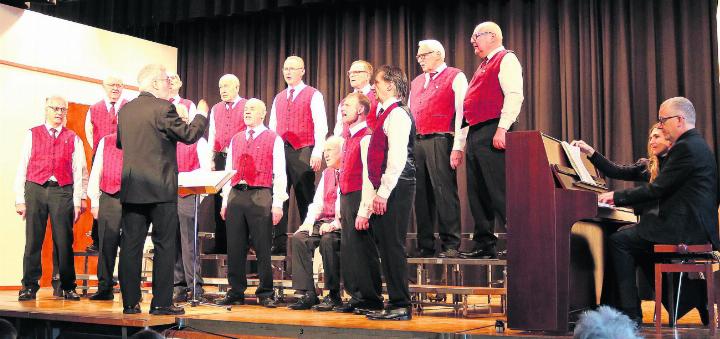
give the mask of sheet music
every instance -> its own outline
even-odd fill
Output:
[[[592,177],[582,161],[580,148],[575,146],[571,145],[565,141],[562,141],[561,144],[574,170],[576,171],[580,178],[580,181],[592,185],[598,185]]]
[[[218,184],[225,181],[223,179],[233,176],[236,171],[218,171],[196,170],[191,172],[183,172],[179,173],[178,178],[179,187],[183,188],[198,187],[215,187],[219,189]]]

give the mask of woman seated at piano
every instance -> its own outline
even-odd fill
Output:
[[[668,151],[672,144],[656,123],[650,130],[647,147],[648,153],[648,158],[642,158],[630,165],[621,165],[611,161],[597,151],[585,142],[581,140],[575,140],[571,142],[571,145],[579,147],[581,152],[585,153],[596,168],[606,176],[610,178],[628,181],[639,181],[650,182],[654,181],[658,174],[662,163]]]
[[[619,180],[653,182],[657,176],[664,160],[672,144],[667,138],[664,131],[656,124],[650,130],[647,147],[648,153],[648,158],[642,158],[630,165],[623,165],[612,162],[582,140],[571,141],[571,145],[579,147],[581,151],[586,154],[594,166],[607,177]],[[681,302],[677,310],[678,318],[680,318],[694,307],[698,309],[703,324],[707,324],[708,319],[707,311],[704,307],[707,297],[702,293],[688,293],[683,289]],[[660,206],[656,202],[649,204],[633,206],[634,212],[641,217],[651,214],[657,215]],[[702,281],[689,281],[685,279],[682,285],[689,290],[705,291]],[[651,265],[642,268],[648,280],[653,278]]]

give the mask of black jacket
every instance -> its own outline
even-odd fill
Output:
[[[659,200],[659,210],[657,215],[649,215],[642,218],[638,224],[639,235],[649,241],[657,243],[677,244],[681,243],[692,244],[700,244],[712,242],[714,248],[719,249],[720,245],[718,238],[718,175],[715,159],[706,142],[696,129],[691,129],[679,137],[668,153],[667,157],[654,182],[624,191],[615,192],[614,197],[615,205],[626,206]]]
[[[124,105],[118,113],[119,119],[118,124],[117,147],[123,150],[123,164],[121,180],[120,200],[124,203],[153,203],[177,201],[178,193],[178,173],[176,151],[177,141],[189,144],[196,142],[203,134],[207,126],[207,119],[198,113],[190,124],[186,124],[177,114],[175,106],[166,100],[160,99],[147,92],[141,92],[137,98]]]

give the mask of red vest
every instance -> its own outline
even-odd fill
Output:
[[[410,100],[412,113],[415,119],[417,134],[450,133],[454,131],[455,104],[455,94],[452,88],[453,81],[460,70],[456,68],[448,67],[428,83],[428,87],[424,89],[425,79],[425,74],[421,74],[412,81],[411,85]]]
[[[323,193],[324,193],[322,210],[317,219],[318,220],[335,220],[335,208],[337,199],[337,195],[338,181],[335,175],[335,169],[331,168],[326,168],[323,173],[324,177],[324,183],[323,181],[324,188]]]
[[[178,172],[190,172],[200,168],[199,159],[197,153],[197,142],[189,145],[187,145],[179,141],[177,144],[177,151],[176,149],[177,156]]]
[[[232,137],[239,132],[245,130],[246,125],[243,119],[244,109],[245,104],[247,100],[242,98],[236,103],[234,108],[226,109],[225,102],[222,101],[214,105],[212,109],[215,129],[215,138],[213,148],[214,151],[219,152],[229,146]]]
[[[368,126],[371,130],[374,130],[377,119],[377,113],[376,115],[378,103],[374,90],[373,92],[372,90],[366,95],[370,101],[371,106],[369,111],[366,115],[366,122]],[[349,125],[344,123],[343,124],[343,130],[341,136],[346,139],[350,134],[349,129]],[[341,109],[344,99],[340,102],[339,106]]]
[[[508,50],[503,50],[498,52],[487,62],[483,62],[476,71],[469,85],[464,101],[464,116],[469,125],[475,125],[493,119],[499,119],[504,100],[504,94],[501,87],[498,76],[500,71],[500,64],[505,55],[513,52]]]
[[[57,137],[53,138],[44,125],[40,125],[31,129],[32,141],[31,153],[27,167],[27,171],[26,180],[41,185],[53,176],[57,179],[58,185],[63,186],[73,184],[72,160],[72,156],[75,149],[75,140],[76,134],[72,131],[63,127]]]
[[[362,190],[363,166],[361,156],[361,151],[360,142],[363,137],[372,133],[368,128],[363,128],[354,135],[348,138],[343,145],[340,174],[340,189],[342,194],[347,194]]]
[[[117,134],[113,133],[105,137],[103,152],[103,164],[100,181],[100,188],[104,193],[113,194],[119,192],[121,183],[122,165],[123,155],[121,150],[116,147]]]
[[[101,138],[112,133],[116,133],[117,129],[117,114],[122,106],[128,102],[124,98],[120,102],[115,104],[115,114],[111,114],[107,111],[106,103],[103,99],[90,107],[91,121],[93,128],[93,150],[96,150],[99,142]]]
[[[392,110],[400,106],[398,102],[397,102],[389,106],[377,120],[377,129],[372,132],[369,146],[367,163],[368,167],[368,176],[375,189],[378,189],[380,185],[382,175],[385,171],[387,164],[388,138],[382,128],[383,125],[387,117]]]
[[[250,186],[266,187],[270,188],[272,186],[273,170],[273,153],[274,145],[277,135],[269,129],[255,136],[252,142],[246,141],[246,132],[237,133],[232,139],[232,160],[233,168],[237,171],[231,180],[232,186],[237,185],[242,179]]]
[[[274,100],[276,107],[275,111],[276,115],[276,131],[284,141],[289,143],[295,150],[305,147],[314,145],[314,123],[312,118],[311,101],[314,94],[317,90],[311,86],[307,86],[298,93],[295,93],[295,98],[291,101],[287,100],[288,94],[288,88],[277,94]]]

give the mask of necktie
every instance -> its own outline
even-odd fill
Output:
[[[116,104],[115,102],[111,102],[111,106],[109,112],[111,115],[116,116],[115,104]]]
[[[225,103],[225,107],[227,111],[229,111],[231,106],[231,104],[229,103]]]
[[[253,136],[255,131],[251,129],[249,130],[248,131],[248,142],[252,142],[254,139],[254,137]]]
[[[430,79],[432,79],[439,73],[437,72],[430,72],[429,75],[430,75]]]
[[[288,101],[291,102],[294,100],[294,93],[295,89],[293,88],[292,87],[289,91],[289,96]]]
[[[57,135],[57,130],[53,128],[51,130],[52,138],[55,139],[56,139]]]
[[[385,110],[384,108],[380,108],[380,109],[377,113],[377,117],[383,116],[381,115],[383,114]]]

